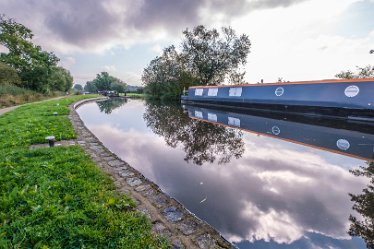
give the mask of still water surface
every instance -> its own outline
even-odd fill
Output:
[[[349,226],[349,215],[354,214],[348,193],[359,194],[368,183],[367,179],[354,176],[348,170],[366,165],[366,161],[333,152],[348,152],[347,143],[343,142],[335,151],[327,146],[322,150],[318,141],[329,136],[321,132],[314,135],[314,125],[290,126],[288,133],[304,131],[303,141],[296,141],[286,137],[278,138],[285,134],[286,123],[279,123],[275,129],[271,118],[261,118],[262,123],[258,123],[254,117],[248,119],[240,114],[188,107],[184,111],[179,105],[163,105],[147,103],[141,100],[118,100],[85,104],[78,109],[78,113],[88,128],[103,142],[105,146],[158,185],[165,192],[179,201],[193,213],[213,226],[226,238],[240,248],[366,248],[365,243],[359,238],[351,238],[347,233]],[[234,127],[259,127],[251,133]],[[355,130],[354,136],[370,138],[370,134],[363,135]],[[221,119],[227,120],[226,126],[219,124]],[[261,131],[269,123],[269,131]],[[341,129],[333,129],[339,136]],[[354,157],[366,157],[358,154]],[[333,145],[338,143],[333,138]]]

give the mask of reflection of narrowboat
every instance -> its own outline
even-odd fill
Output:
[[[234,107],[238,109],[259,109],[271,111],[291,112],[300,113],[304,115],[324,115],[334,117],[346,118],[354,120],[374,121],[374,78],[368,79],[342,80],[307,81],[299,82],[252,84],[224,86],[202,86],[190,87],[187,96],[182,96],[182,103],[196,105]]]
[[[258,134],[272,137],[288,141],[353,157],[372,160],[374,159],[374,128],[372,123],[359,125],[348,121],[337,120],[314,118],[303,119],[302,122],[295,122],[296,118],[291,115],[279,115],[270,113],[246,112],[242,111],[241,113],[235,111],[226,109],[225,111],[207,108],[202,108],[194,106],[184,105],[184,109],[188,112],[189,117],[200,120],[236,128]]]

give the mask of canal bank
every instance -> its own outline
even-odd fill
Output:
[[[199,219],[182,206],[179,202],[162,192],[160,188],[128,164],[106,148],[84,124],[76,111],[77,108],[85,103],[95,101],[95,99],[89,99],[80,101],[70,106],[70,112],[69,117],[77,134],[77,141],[97,165],[103,170],[110,175],[118,191],[128,195],[136,201],[137,205],[137,210],[144,214],[151,220],[153,227],[153,231],[157,234],[164,236],[169,240],[174,248],[234,248],[231,244],[221,236],[218,232],[205,222]]]
[[[97,166],[77,143],[76,136],[68,116],[70,111],[68,105],[84,98],[90,98],[94,96],[73,96],[67,98],[23,105],[5,114],[0,116],[0,196],[0,235],[0,248],[7,248],[169,248],[165,240],[151,233],[151,223],[135,209],[136,203],[127,196],[119,194],[109,176],[102,171]],[[46,143],[45,137],[54,135],[58,141],[69,141],[64,145],[51,147],[45,146],[32,146]]]

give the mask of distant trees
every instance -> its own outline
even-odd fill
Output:
[[[345,79],[355,79],[366,78],[370,78],[374,77],[374,66],[368,65],[364,67],[358,67],[357,65],[357,71],[356,73],[350,70],[345,71],[341,71],[341,72],[335,75],[335,77]]]
[[[98,74],[94,80],[90,81],[87,82],[84,88],[85,91],[90,92],[94,92],[107,90],[111,90],[116,91],[120,93],[122,93],[126,92],[127,86],[127,84],[121,80],[110,75],[106,72],[100,72],[102,73]]]
[[[83,90],[83,86],[80,84],[74,84],[73,89],[78,92],[82,92]]]
[[[67,70],[57,66],[59,59],[53,52],[49,52],[43,51],[41,47],[34,45],[31,41],[34,35],[30,29],[21,24],[16,22],[12,19],[8,19],[4,15],[0,15],[0,44],[4,46],[8,49],[8,53],[0,53],[0,62],[1,62],[13,68],[21,80],[21,84],[16,84],[22,87],[41,92],[48,93],[51,91],[67,91],[71,88],[73,80],[70,74]]]
[[[222,84],[227,78],[232,83],[241,83],[245,74],[237,69],[246,64],[246,58],[249,52],[251,44],[247,35],[237,36],[232,28],[222,28],[221,34],[215,29],[209,30],[201,25],[196,27],[191,31],[187,29],[183,32],[184,36],[181,46],[181,50],[179,53],[174,45],[165,48],[161,56],[155,58],[143,71],[142,80],[145,87],[145,92],[157,98],[179,98],[183,90],[193,85],[217,85]]]

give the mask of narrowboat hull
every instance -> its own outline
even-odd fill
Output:
[[[344,118],[369,121],[374,121],[374,79],[362,79],[360,80],[333,80],[327,81],[305,82],[276,83],[260,84],[232,85],[230,86],[190,87],[188,91],[188,96],[182,96],[181,101],[184,104],[188,104],[204,106],[210,106],[227,107],[241,109],[250,109],[265,110],[275,112],[287,112],[296,113],[304,115],[322,115],[337,118]]]
[[[374,157],[374,131],[372,123],[367,123],[360,125],[346,121],[329,120],[319,118],[301,119],[296,119],[293,115],[285,114],[281,115],[267,112],[237,112],[237,110],[231,109],[225,110],[184,105],[183,107],[191,118],[220,125],[236,128],[257,134],[271,137],[331,152],[365,160],[373,161]]]

